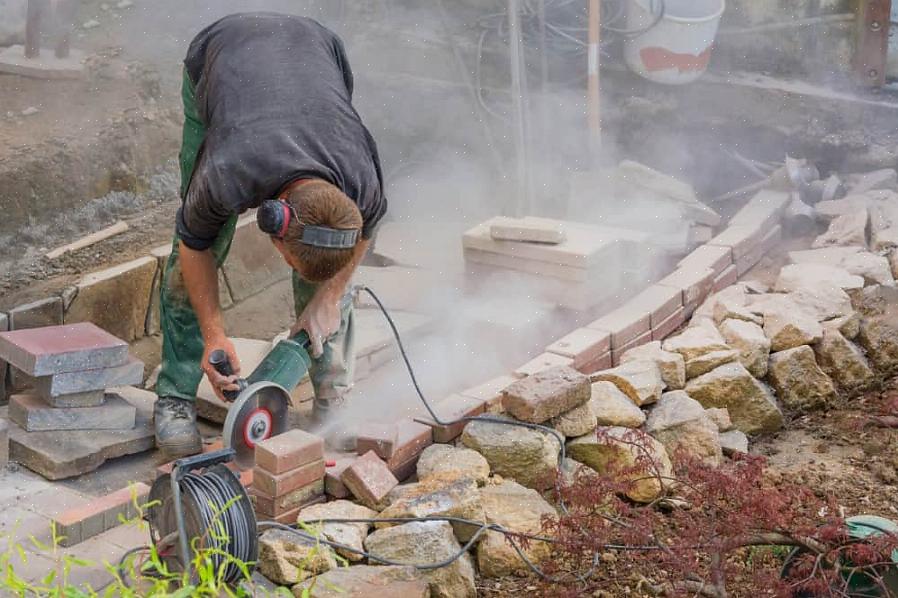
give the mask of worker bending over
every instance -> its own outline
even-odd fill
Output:
[[[269,13],[229,15],[201,31],[191,43],[186,56],[182,92],[185,118],[180,156],[182,205],[177,213],[173,249],[164,268],[161,289],[162,366],[156,387],[155,432],[157,445],[170,459],[201,451],[201,439],[196,426],[196,392],[204,371],[220,398],[223,390],[236,390],[235,377],[222,377],[207,363],[211,351],[223,348],[239,373],[239,359],[225,332],[218,300],[218,273],[232,242],[238,215],[258,207],[257,220],[293,271],[293,291],[297,319],[292,331],[306,330],[311,342],[312,361],[310,372],[318,415],[337,403],[351,386],[354,357],[352,301],[342,301],[353,273],[363,257],[376,226],[386,210],[377,146],[352,105],[353,77],[340,37],[312,19]]]

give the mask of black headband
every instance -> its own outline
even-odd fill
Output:
[[[264,232],[279,239],[283,239],[292,217],[298,219],[298,214],[290,204],[282,199],[264,200],[260,205],[257,211],[257,222],[260,229]],[[301,242],[307,245],[324,248],[354,248],[359,238],[359,229],[339,229],[328,227],[312,225],[304,225]]]

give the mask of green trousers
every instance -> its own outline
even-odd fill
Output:
[[[156,386],[157,396],[195,400],[197,389],[203,375],[200,362],[205,349],[198,320],[189,299],[182,276],[179,257],[179,238],[175,232],[171,253],[164,267],[160,287],[160,323],[163,339],[161,369]],[[342,301],[340,330],[324,343],[322,356],[312,361],[309,373],[318,403],[339,400],[352,385],[355,353],[354,315],[351,301]],[[181,151],[179,156],[181,175],[181,192],[182,198],[190,180],[205,133],[205,128],[197,113],[194,87],[185,70],[182,88],[185,118]],[[238,219],[234,214],[222,229],[210,250],[219,269],[228,255]],[[317,285],[304,280],[293,272],[293,295],[296,314],[302,313],[317,289]],[[240,375],[247,376],[251,372],[243,371]]]

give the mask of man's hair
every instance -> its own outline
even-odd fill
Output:
[[[320,282],[330,279],[349,263],[353,254],[353,248],[325,248],[308,245],[301,242],[305,225],[322,226],[338,229],[361,229],[363,222],[361,214],[357,206],[341,191],[333,185],[324,181],[313,181],[293,188],[285,199],[294,209],[298,217],[291,220],[283,239],[286,249],[304,266],[302,276],[311,282]]]

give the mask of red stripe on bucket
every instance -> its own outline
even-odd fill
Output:
[[[677,53],[661,47],[648,47],[640,50],[640,57],[647,71],[651,72],[667,70],[676,68],[681,73],[691,71],[703,71],[708,66],[711,53],[711,46],[698,55],[686,53]]]

